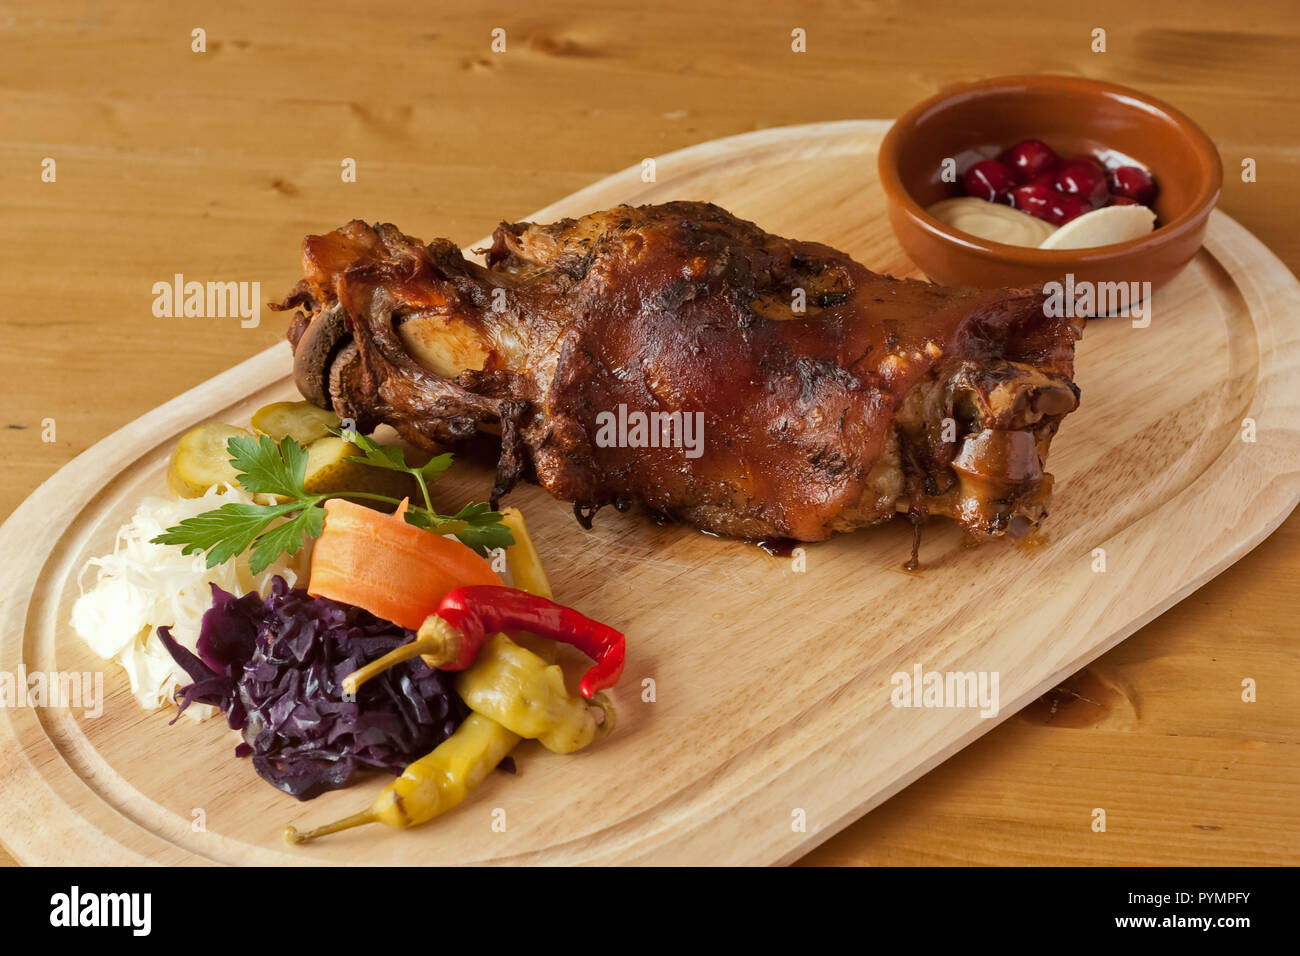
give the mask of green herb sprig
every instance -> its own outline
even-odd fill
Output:
[[[259,574],[282,554],[295,555],[307,538],[316,538],[323,532],[325,500],[336,497],[382,502],[396,507],[400,499],[368,492],[334,492],[310,495],[304,488],[308,452],[292,437],[277,441],[266,435],[256,436],[232,436],[226,445],[240,485],[251,494],[265,494],[288,500],[273,504],[230,503],[183,521],[153,539],[153,543],[179,545],[183,554],[207,553],[207,567],[212,568],[250,549],[249,570]],[[422,494],[424,506],[409,505],[405,515],[406,522],[438,534],[451,534],[481,554],[514,544],[508,528],[501,523],[503,516],[484,503],[470,503],[453,516],[441,515],[434,509],[428,488],[450,467],[454,456],[443,453],[421,466],[408,465],[402,448],[382,445],[359,433],[330,430],[357,446],[363,454],[345,460],[412,475]]]

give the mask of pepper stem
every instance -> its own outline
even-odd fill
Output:
[[[378,821],[378,817],[372,808],[319,827],[303,832],[298,831],[294,826],[287,826],[283,832],[284,839],[289,843],[296,845],[312,841],[319,837],[355,827]]]
[[[452,626],[440,614],[432,614],[427,617],[417,633],[417,642],[422,645],[422,654],[429,666],[444,669],[458,669],[457,664],[465,647],[465,636],[459,629]],[[462,669],[468,662],[460,662]]]
[[[400,646],[353,672],[343,679],[342,686],[344,693],[348,695],[355,695],[360,685],[395,665],[420,655],[437,652],[440,646],[438,642],[428,640],[420,635],[415,640]]]
[[[596,709],[601,714],[601,718],[597,725],[596,737],[601,738],[607,736],[613,731],[616,721],[616,714],[612,703],[606,695],[598,691],[589,702],[590,706]]]

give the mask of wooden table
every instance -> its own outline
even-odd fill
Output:
[[[901,3],[552,3],[542,4],[256,3],[76,2],[9,2],[0,12],[0,247],[6,447],[0,513],[7,514],[45,478],[103,435],[279,339],[281,321],[243,330],[237,320],[155,318],[151,285],[177,274],[259,281],[266,300],[294,281],[300,237],[358,216],[469,241],[619,168],[688,144],[757,128],[851,117],[890,117],[947,83],[1005,72],[1071,72],[1137,86],[1176,104],[1199,121],[1221,148],[1227,177],[1221,205],[1296,269],[1300,262],[1297,230],[1300,22],[1279,3],[1099,0],[1067,8],[991,2],[944,4],[942,14]],[[841,864],[1296,864],[1300,858],[1300,678],[1297,643],[1300,516],[1293,516],[1254,553],[1070,680],[1055,698],[1019,714],[809,855],[806,862]],[[1242,158],[1256,159],[1258,183],[1240,181]],[[1240,701],[1244,677],[1258,681],[1258,703]],[[341,182],[342,159],[357,160],[356,183]],[[1106,808],[1107,833],[1092,832],[1091,811]],[[807,53],[791,52],[793,29],[806,30]],[[1106,53],[1091,52],[1096,27],[1106,29]],[[194,28],[206,30],[206,52],[192,52]],[[495,27],[505,29],[505,53],[491,51]],[[44,158],[55,160],[55,182],[41,180]]]

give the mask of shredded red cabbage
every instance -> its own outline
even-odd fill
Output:
[[[230,726],[243,734],[236,755],[251,756],[257,773],[273,785],[302,800],[348,785],[355,773],[369,768],[397,774],[412,761],[428,753],[453,733],[469,712],[453,688],[452,676],[414,659],[394,667],[361,686],[355,700],[343,699],[342,680],[351,672],[414,638],[412,632],[355,607],[314,596],[275,577],[266,600],[254,592],[237,598],[212,584],[213,606],[203,616],[196,655],[178,644],[163,626],[158,635],[178,664],[195,682],[177,691],[181,711],[195,701],[223,709]]]

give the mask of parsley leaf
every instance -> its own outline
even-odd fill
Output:
[[[278,443],[268,435],[230,437],[227,445],[231,463],[236,469],[239,483],[251,494],[268,494],[294,499],[308,497],[303,486],[306,475],[307,452],[295,439],[286,436]]]
[[[460,541],[483,555],[498,548],[507,548],[515,542],[508,527],[502,523],[502,515],[498,512],[490,511],[487,504],[467,506],[483,509],[471,516],[463,517],[465,509],[452,520],[464,520],[467,527],[454,533]]]
[[[370,465],[388,470],[403,472],[410,472],[414,470],[407,465],[403,449],[396,446],[381,445],[369,437],[356,432],[330,428],[331,432],[357,446],[363,452],[363,457],[349,456],[344,460]]]
[[[424,509],[414,508],[409,508],[404,517],[407,523],[427,530],[433,530],[437,519],[440,517],[434,513]]]
[[[433,512],[432,503],[427,486],[442,475],[452,464],[453,455],[446,453],[434,457],[422,466],[412,466],[406,462],[404,450],[399,447],[382,445],[367,436],[352,432],[330,429],[336,434],[355,444],[363,453],[362,457],[348,456],[345,460],[410,474],[420,488],[426,510]]]
[[[249,559],[250,572],[260,574],[284,552],[291,556],[303,546],[304,536],[314,538],[322,534],[325,514],[321,506],[311,506],[303,509],[296,517],[275,527],[258,537]]]
[[[409,509],[406,514],[407,522],[438,534],[453,534],[462,542],[484,556],[495,549],[508,547],[515,542],[508,527],[502,523],[503,517],[501,513],[489,510],[489,505],[485,503],[472,503],[464,507],[454,516],[443,516],[427,509]]]
[[[258,536],[276,519],[300,509],[302,505],[296,501],[277,505],[267,505],[228,503],[212,510],[184,520],[153,539],[151,543],[181,545],[183,555],[208,552],[206,567],[212,568],[247,550]],[[264,570],[266,564],[255,571]]]
[[[449,469],[453,461],[453,456],[448,452],[431,459],[418,470],[425,480],[431,483]]]
[[[207,552],[207,567],[212,568],[251,549],[249,568],[258,575],[282,554],[297,554],[306,538],[320,537],[324,527],[324,501],[332,497],[378,500],[395,507],[397,499],[366,492],[306,493],[307,450],[290,436],[277,441],[266,435],[231,437],[226,445],[240,485],[252,495],[271,495],[284,500],[273,504],[229,503],[181,522],[151,540],[155,543],[181,546],[183,555]],[[452,465],[452,454],[438,455],[420,467],[407,464],[403,448],[383,445],[357,432],[329,429],[361,450],[362,454],[344,460],[411,474],[423,493],[425,507],[408,506],[406,522],[438,534],[451,534],[482,555],[515,543],[500,513],[491,511],[486,503],[470,503],[453,516],[440,515],[433,509],[427,487]]]

